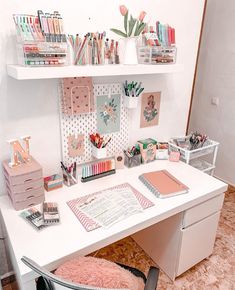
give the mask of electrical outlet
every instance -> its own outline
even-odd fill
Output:
[[[219,98],[217,97],[212,97],[211,100],[211,104],[217,106],[219,105]]]

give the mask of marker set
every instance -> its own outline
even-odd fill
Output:
[[[84,182],[85,182],[115,173],[116,172],[115,167],[115,159],[113,158],[108,158],[110,159],[105,159],[88,163],[89,164],[85,164],[82,166],[82,170],[81,181]]]
[[[66,36],[63,31],[63,25],[61,15],[57,12],[52,13],[54,14],[46,13],[45,14],[39,10],[37,16],[21,14],[14,14],[13,17],[16,26],[17,34],[17,39],[18,43],[17,47],[18,53],[18,60],[19,64],[29,66],[61,66],[67,64],[68,47],[66,40]]]
[[[38,41],[55,42],[59,43],[62,42],[66,42],[66,36],[63,29],[63,23],[61,15],[56,11],[53,14],[47,13],[44,14],[41,10],[38,10],[38,15],[14,14],[13,17],[19,37],[24,41]]]

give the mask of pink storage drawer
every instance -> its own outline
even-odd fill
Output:
[[[44,186],[43,178],[41,178],[35,181],[22,184],[12,186],[9,182],[8,177],[5,176],[6,182],[6,184],[9,188],[12,194],[20,194],[25,193],[34,189],[38,189],[39,188]]]
[[[7,185],[7,193],[11,196],[11,200],[14,202],[22,202],[27,200],[33,198],[40,196],[44,194],[44,187],[41,186],[41,187],[24,192],[17,194],[12,193],[10,188]]]
[[[45,198],[44,194],[37,197],[29,198],[27,200],[20,202],[15,202],[12,200],[10,194],[9,196],[12,201],[13,206],[15,209],[16,210],[20,210],[34,206],[41,203],[45,200]]]
[[[35,160],[32,158],[31,162],[25,163],[23,163],[17,167],[13,168],[9,167],[8,162],[9,164],[9,160],[7,160],[3,161],[4,174],[8,181],[11,186],[14,185],[26,184],[27,183],[33,182],[43,177],[42,170],[42,168],[40,164]]]

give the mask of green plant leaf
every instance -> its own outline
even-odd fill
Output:
[[[115,33],[123,37],[128,37],[126,36],[128,35],[123,32],[117,29],[111,28],[110,30]]]
[[[139,35],[137,34],[139,27],[140,24],[139,21],[137,21],[136,26],[135,33],[134,31],[134,36],[135,36]]]
[[[146,23],[141,23],[139,26],[137,33],[137,36],[140,35],[140,34],[144,29],[146,25]]]
[[[137,21],[137,19],[134,19],[132,16],[132,14],[129,21],[129,31],[128,36],[130,37],[132,35],[133,29]]]
[[[126,34],[127,34],[128,18],[128,10],[126,14],[124,17],[124,26]]]

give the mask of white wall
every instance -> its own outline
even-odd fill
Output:
[[[234,112],[235,104],[235,36],[234,32],[235,22],[235,4],[234,0],[228,0],[224,1],[216,0],[208,0],[199,61],[195,90],[193,101],[192,112],[190,120],[190,130],[196,130],[206,133],[210,138],[220,142],[220,144],[216,166],[215,175],[231,184],[235,185],[235,155],[233,154],[235,146],[235,116]],[[219,98],[219,105],[217,106],[211,104],[211,97]]]
[[[42,165],[44,169],[44,174],[51,174],[59,170],[59,162],[61,158],[57,87],[57,80],[46,80],[18,81],[6,76],[6,63],[12,63],[16,61],[14,36],[15,31],[12,17],[12,13],[22,13],[35,14],[38,9],[49,12],[56,10],[60,11],[64,19],[65,28],[68,33],[84,33],[88,31],[101,31],[106,30],[110,36],[115,36],[108,32],[110,27],[122,27],[122,20],[117,7],[122,3],[116,0],[88,0],[84,2],[80,0],[72,1],[41,0],[40,2],[21,0],[7,0],[2,5],[0,12],[0,142],[1,161],[9,157],[9,150],[6,140],[28,134],[32,136],[31,147],[32,154]],[[146,91],[162,91],[162,96],[159,126],[146,129],[139,129],[139,114],[138,110],[132,115],[131,136],[131,143],[139,139],[151,136],[159,140],[167,140],[172,136],[185,134],[185,132],[193,77],[203,8],[205,0],[155,0],[137,1],[126,0],[125,4],[136,17],[143,8],[148,14],[147,18],[153,25],[157,19],[164,23],[168,23],[176,28],[176,38],[178,50],[178,62],[184,64],[184,73],[169,75],[142,76],[134,77],[134,79],[143,81]],[[119,82],[125,80],[125,77],[111,78],[95,78],[94,83]],[[0,173],[0,195],[5,193],[3,178]]]

